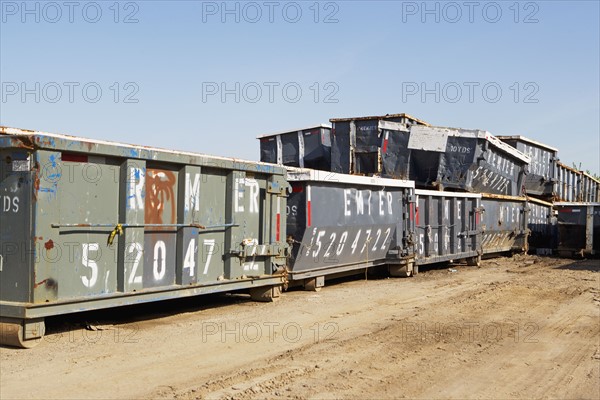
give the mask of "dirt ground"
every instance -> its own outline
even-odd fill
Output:
[[[426,271],[409,279],[358,277],[328,284],[321,292],[288,291],[277,303],[256,303],[241,295],[217,295],[48,319],[46,340],[33,350],[0,348],[0,395],[2,399],[160,398],[192,399],[333,398],[501,398],[505,399],[542,398],[600,399],[600,260],[578,261],[527,256],[485,260],[480,268],[461,266]]]

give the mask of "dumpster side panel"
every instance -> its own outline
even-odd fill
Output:
[[[502,141],[510,145],[530,157],[529,171],[525,179],[524,183],[527,194],[550,199],[553,195],[556,178],[556,163],[558,155],[557,150],[543,144],[534,142],[526,138],[516,137],[499,137]]]
[[[544,204],[533,201],[528,201],[528,229],[530,230],[529,243],[529,250],[541,255],[551,255],[553,251],[557,246],[558,235],[557,220],[551,203]]]
[[[482,250],[484,255],[507,252],[523,252],[527,250],[528,237],[527,220],[527,205],[525,199],[513,198],[492,198],[484,196],[482,200],[483,211],[482,220],[483,237],[482,238]]]
[[[260,142],[261,162],[274,163],[294,167],[302,167],[313,168],[323,170],[330,170],[331,166],[331,128],[323,125],[321,126],[259,137]]]
[[[293,279],[301,279],[309,276],[326,275],[343,268],[347,270],[363,268],[367,265],[382,265],[409,255],[412,249],[408,242],[406,227],[409,223],[410,208],[408,201],[413,189],[409,187],[395,186],[393,181],[387,180],[387,184],[377,185],[378,178],[353,177],[357,183],[338,182],[333,174],[330,181],[308,180],[292,180],[293,191],[289,201],[291,212],[296,206],[296,214],[288,219],[288,233],[292,235],[295,243],[291,260],[290,273]]]
[[[31,218],[32,196],[36,175],[31,171],[32,157],[29,152],[21,149],[0,149],[0,291],[2,300],[20,302],[30,302],[33,283],[33,277],[29,268],[34,257],[39,256],[43,238],[32,237],[32,222]]]
[[[440,192],[415,190],[418,205],[415,224],[416,230],[417,255],[416,260],[420,265],[453,260],[458,260],[481,255],[480,246],[481,232],[479,228],[480,220],[480,196],[473,194],[464,194],[448,192]]]

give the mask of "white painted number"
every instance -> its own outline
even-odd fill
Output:
[[[185,256],[183,266],[184,269],[189,268],[189,277],[193,277],[195,273],[195,263],[196,243],[196,239],[194,238],[190,240]]]
[[[204,245],[204,248],[207,252],[206,257],[206,261],[203,272],[203,276],[207,274],[210,263],[213,253],[215,245],[215,240],[213,239],[207,239],[203,241]]]
[[[94,286],[97,281],[98,275],[98,266],[95,260],[90,259],[89,255],[90,251],[99,251],[99,243],[82,243],[82,264],[86,267],[91,269],[91,277],[85,276],[81,276],[82,282],[85,286],[89,288]]]
[[[336,239],[336,233],[332,233],[330,236],[330,242],[324,255],[324,258],[329,258],[331,254],[330,253],[332,247]]]
[[[140,243],[135,242],[128,245],[127,250],[127,255],[134,255],[134,259],[128,281],[129,284],[137,284],[142,283],[142,276],[136,276],[137,269],[142,258],[143,249]]]
[[[161,280],[164,278],[166,271],[166,246],[164,242],[160,240],[155,243],[154,250],[153,273],[154,279],[157,281]]]

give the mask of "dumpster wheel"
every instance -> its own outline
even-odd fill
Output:
[[[36,321],[35,323],[25,324],[24,321],[6,322],[4,321],[0,322],[0,345],[4,345],[9,346],[28,349],[36,346],[41,342],[45,332],[45,325],[43,321]],[[26,333],[33,338],[26,339]],[[28,333],[25,329],[29,329]]]

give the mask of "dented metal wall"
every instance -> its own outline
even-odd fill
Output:
[[[527,194],[551,200],[554,195],[554,189],[556,182],[556,163],[558,160],[558,149],[549,146],[527,138],[522,136],[498,136],[499,139],[520,151],[530,157],[529,170],[524,182],[525,190]]]
[[[408,129],[404,125],[382,120],[379,124],[382,138],[382,175],[391,177],[402,176],[415,181],[417,187],[454,190],[483,193],[518,196],[522,194],[523,185],[528,169],[529,157],[485,131],[446,128],[429,126],[413,125]]]
[[[528,248],[528,239],[529,231],[527,226],[528,222],[528,208],[526,199],[517,197],[486,195],[484,194],[482,200],[482,239],[481,246],[484,255],[508,252],[526,252]]]
[[[527,216],[527,225],[530,232],[528,243],[529,250],[541,255],[551,255],[557,246],[558,236],[557,219],[553,208],[553,204],[530,197],[527,202],[528,213]]]
[[[576,254],[582,256],[587,254],[594,255],[600,254],[600,203],[559,202],[554,204],[557,211],[558,225],[558,251],[560,255],[567,256],[571,256]]]
[[[0,132],[0,192],[2,207],[0,223],[0,317],[28,318],[213,292],[281,284],[284,278],[274,270],[285,265],[286,245],[284,236],[286,197],[285,171],[277,166],[195,154],[81,139],[69,136],[48,134],[1,127]]]
[[[406,114],[391,114],[383,116],[376,116],[349,118],[329,119],[332,124],[331,171],[339,173],[362,175],[382,174],[381,157],[382,138],[378,122],[383,121],[395,122],[406,128],[414,124],[428,125],[427,123],[411,116]],[[402,179],[408,178],[399,174],[390,177]]]
[[[320,125],[318,126],[287,132],[265,135],[258,137],[260,141],[260,147],[261,161],[263,162],[279,164],[292,167],[311,168],[327,171],[331,169],[331,127],[327,125]]]
[[[405,181],[353,176],[313,170],[288,169],[288,179],[293,190],[288,199],[287,220],[288,241],[293,244],[289,265],[289,273],[291,280],[297,280],[326,275],[378,265],[399,263],[413,258],[412,218],[414,210],[411,204],[415,184]]]
[[[480,207],[481,195],[477,194],[433,191],[425,190],[416,190],[415,236],[416,240],[416,260],[418,265],[454,260],[466,259],[469,264],[478,264],[481,255],[480,242],[481,235],[480,228]]]

